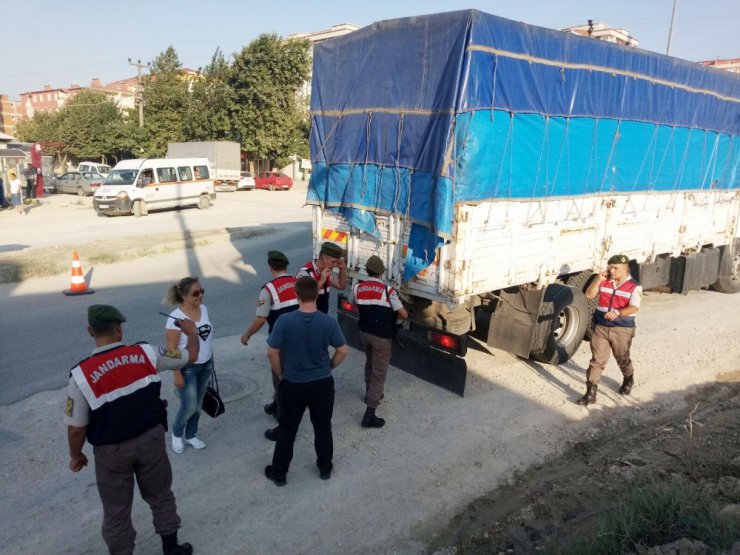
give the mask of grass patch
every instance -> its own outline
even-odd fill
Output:
[[[607,512],[601,520],[596,538],[591,541],[580,543],[568,549],[568,553],[580,555],[607,555],[634,552],[638,546],[658,546],[668,544],[683,538],[702,541],[713,551],[729,550],[740,535],[740,525],[736,522],[717,517],[717,513],[722,504],[700,485],[682,480],[670,480],[649,482],[635,487],[624,495],[615,508]],[[556,549],[554,553],[563,552]]]

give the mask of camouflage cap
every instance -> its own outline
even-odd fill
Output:
[[[271,261],[281,262],[287,265],[289,261],[287,257],[282,251],[272,250],[267,253],[268,262]]]
[[[377,255],[371,255],[366,262],[366,268],[369,272],[380,275],[385,271],[385,267],[383,262]]]
[[[94,323],[121,323],[126,322],[126,319],[120,311],[111,305],[96,304],[88,307],[88,322],[91,326]]]
[[[330,242],[323,242],[320,249],[320,253],[334,258],[340,258],[342,255],[342,250],[339,246],[334,243]]]
[[[608,260],[608,264],[629,264],[629,257],[623,254],[617,254],[619,255],[614,255]]]

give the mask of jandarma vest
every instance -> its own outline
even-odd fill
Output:
[[[296,278],[289,275],[281,275],[266,283],[264,287],[271,296],[272,303],[270,312],[267,318],[268,328],[269,333],[271,333],[274,325],[280,315],[290,312],[298,309],[298,301],[295,289]]]
[[[390,296],[393,290],[381,281],[372,279],[357,283],[353,289],[354,298],[359,311],[359,327],[361,331],[380,337],[389,339],[393,337],[395,318],[394,311],[390,302]]]
[[[612,321],[607,320],[604,315],[611,310],[620,310],[629,306],[632,295],[639,286],[638,282],[632,278],[630,278],[614,289],[612,280],[606,280],[600,285],[599,290],[598,304],[594,316],[595,323],[610,327],[616,326],[621,327],[635,327],[635,316],[620,316]]]
[[[329,275],[325,283],[324,287],[319,289],[317,301],[317,309],[324,313],[328,313],[329,307],[329,301],[331,285],[331,275]],[[314,279],[318,282],[321,278],[321,273],[316,266],[314,261],[308,261],[298,272],[305,271]]]
[[[125,345],[114,347],[109,350],[95,354],[79,363],[70,373],[90,406],[91,411],[87,431],[87,439],[93,446],[118,443],[137,437],[160,423],[163,407],[160,397],[161,381],[156,369],[156,354],[153,347],[144,343],[133,345]]]

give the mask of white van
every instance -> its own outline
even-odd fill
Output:
[[[78,166],[77,171],[81,173],[86,172],[94,173],[98,173],[106,177],[107,177],[111,169],[109,165],[99,163],[91,162],[81,162]]]
[[[216,196],[207,158],[173,158],[171,159],[136,159],[121,161],[111,171],[107,178],[94,194],[93,205],[99,215],[112,215],[133,213],[136,217],[147,215],[149,209],[171,208],[195,205],[202,209],[208,208]]]

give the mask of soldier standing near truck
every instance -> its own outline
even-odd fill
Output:
[[[358,282],[353,288],[353,297],[359,311],[359,324],[362,346],[366,355],[365,374],[366,393],[365,395],[366,411],[361,422],[363,428],[380,428],[384,426],[385,420],[376,416],[375,412],[383,396],[384,386],[392,352],[392,343],[395,326],[396,315],[402,319],[408,318],[408,313],[400,300],[397,291],[384,283],[380,278],[385,271],[385,266],[380,258],[374,255],[365,262],[369,279]]]
[[[642,294],[642,286],[629,275],[629,259],[625,254],[613,255],[608,261],[608,270],[599,274],[592,281],[584,294],[589,300],[598,297],[598,303],[594,316],[595,325],[591,340],[592,357],[587,372],[587,393],[577,400],[578,404],[586,406],[595,402],[597,390],[601,375],[608,361],[610,353],[613,353],[623,375],[623,382],[619,390],[620,395],[630,395],[634,382],[634,370],[630,356],[631,343],[635,333],[635,315],[639,310]]]
[[[286,255],[279,251],[268,251],[267,260],[273,279],[265,284],[261,290],[257,304],[256,315],[250,326],[240,338],[243,345],[247,346],[251,337],[261,329],[265,322],[268,324],[268,336],[272,331],[275,323],[281,315],[298,309],[298,300],[295,289],[296,278],[286,273],[289,261]],[[265,413],[278,419],[278,411],[277,388],[279,382],[276,375],[271,372],[273,383],[274,392],[272,401],[264,406]],[[277,427],[265,431],[265,438],[275,441],[277,434]]]
[[[342,256],[342,249],[336,244],[329,242],[325,242],[321,244],[319,256],[315,261],[311,261],[305,264],[296,274],[296,278],[307,276],[313,278],[318,284],[319,292],[317,302],[317,309],[327,315],[329,308],[330,289],[333,286],[342,291],[346,287],[347,275],[345,262]],[[333,282],[331,275],[335,267],[339,269],[336,283]]]

